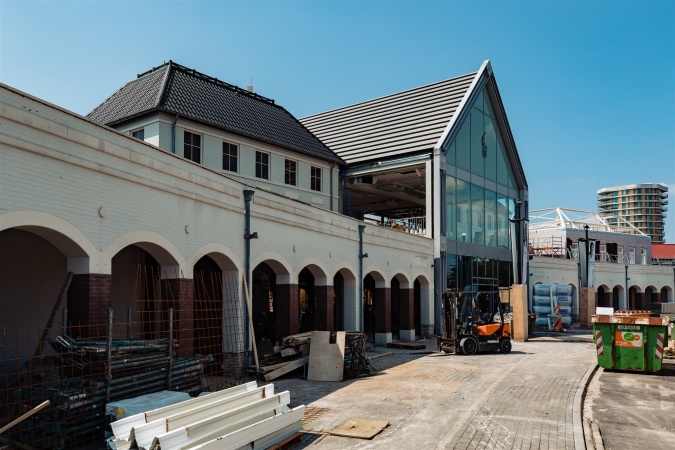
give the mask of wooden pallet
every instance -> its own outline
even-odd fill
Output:
[[[289,450],[294,448],[302,443],[303,433],[301,432],[297,432],[292,435],[281,441],[268,448],[270,450]]]
[[[410,350],[422,350],[426,349],[426,345],[421,343],[405,342],[391,342],[387,344],[388,349],[389,348],[403,349]]]

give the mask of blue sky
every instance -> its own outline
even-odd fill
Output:
[[[491,60],[529,184],[531,210],[555,206],[595,211],[597,188],[644,182],[667,183],[675,200],[675,1],[427,1],[405,2],[365,1],[282,1],[270,2],[190,1],[113,1],[45,2],[0,0],[0,81],[83,115],[136,75],[170,59],[236,85],[247,86],[252,75],[256,92],[274,99],[299,117],[475,71],[486,58]],[[675,210],[670,210],[666,227],[667,241],[675,244]]]

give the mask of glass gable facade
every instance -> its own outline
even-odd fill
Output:
[[[450,175],[445,177],[446,238],[450,241],[464,242],[499,249],[511,249],[509,219],[514,218],[516,212],[515,199],[501,193],[518,188],[506,149],[487,90],[483,88],[453,141],[443,146],[447,165],[472,173],[471,180],[477,182],[475,176],[486,179],[480,186]],[[512,279],[512,263],[508,261],[457,254],[446,254],[447,292],[460,292],[493,291],[510,286]]]
[[[446,174],[446,235],[448,239],[508,249],[510,245],[509,232],[509,218],[513,218],[515,211],[515,201],[492,190],[477,186]],[[486,89],[484,88],[475,103],[455,139],[444,148],[447,164],[463,169],[509,188],[517,188],[516,182]]]

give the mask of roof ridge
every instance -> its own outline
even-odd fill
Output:
[[[233,91],[239,94],[243,94],[252,98],[278,107],[275,100],[247,90],[237,86],[218,79],[216,78],[177,63],[170,59],[169,62],[138,75],[138,78],[153,72],[167,65],[175,70],[179,70],[187,74],[192,75],[204,80]]]
[[[396,92],[377,97],[332,109],[300,118],[303,120],[319,116],[364,104],[375,101],[384,99],[402,94],[408,93],[416,90],[447,82],[453,80],[469,76],[475,76],[476,72],[473,72],[438,81]]]

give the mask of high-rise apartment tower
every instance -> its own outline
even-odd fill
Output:
[[[622,216],[637,228],[651,237],[653,243],[665,243],[664,220],[666,216],[668,191],[667,185],[660,183],[644,183],[604,188],[597,190],[599,212],[604,213],[609,216],[608,223],[618,226],[618,218],[610,216]]]

